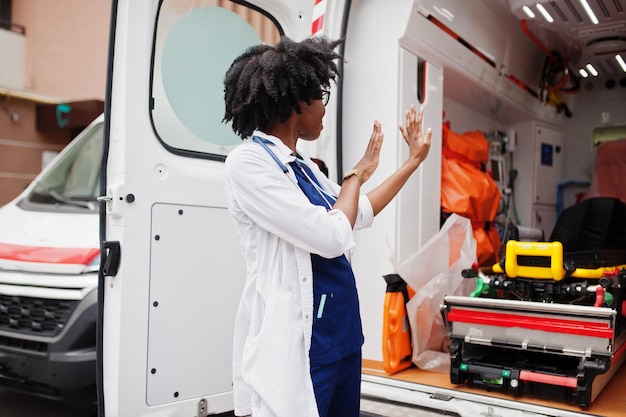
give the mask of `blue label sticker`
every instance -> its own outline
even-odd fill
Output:
[[[541,146],[541,165],[550,166],[554,165],[553,164],[553,159],[554,149],[553,145],[542,143]]]

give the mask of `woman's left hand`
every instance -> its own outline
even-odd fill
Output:
[[[415,170],[427,156],[430,148],[432,132],[431,128],[427,129],[425,134],[423,134],[422,129],[423,114],[424,110],[420,108],[418,116],[415,106],[411,105],[411,110],[406,112],[406,128],[400,125],[399,128],[405,141],[409,147],[409,156],[406,162],[414,164]]]

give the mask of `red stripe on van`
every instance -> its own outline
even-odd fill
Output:
[[[583,321],[579,320],[570,320],[555,318],[526,316],[524,315],[479,311],[454,308],[447,315],[448,320],[452,322],[460,322],[512,328],[517,327],[548,332],[579,335],[603,338],[612,338],[614,334],[613,329],[609,328],[608,323]]]
[[[0,259],[27,262],[46,263],[87,265],[93,261],[95,257],[99,255],[100,250],[97,248],[68,248],[28,246],[0,243]]]

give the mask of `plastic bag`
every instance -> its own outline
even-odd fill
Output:
[[[461,271],[476,262],[476,242],[473,235],[471,220],[452,213],[446,221],[440,231],[427,242],[421,250],[402,263],[396,265],[396,271],[416,292],[406,305],[412,334],[412,361],[418,368],[439,372],[450,372],[449,346],[450,342],[440,310],[445,295],[470,295],[475,285],[475,281],[462,278]]]

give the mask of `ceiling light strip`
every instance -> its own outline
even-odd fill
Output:
[[[590,63],[589,62],[586,66],[587,71],[589,71],[594,77],[597,76],[598,76],[598,72],[594,66]]]
[[[532,19],[533,18],[535,18],[535,15],[533,11],[526,5],[525,4],[522,8],[522,9],[527,16]]]
[[[598,24],[599,22],[593,11],[586,0],[579,0],[580,3],[583,8],[592,22],[594,24]]]
[[[552,17],[542,4],[538,3],[537,2],[536,7],[547,22],[551,23],[555,20]]]
[[[618,63],[623,71],[626,72],[626,63],[622,57],[619,54],[615,56],[615,58]]]

